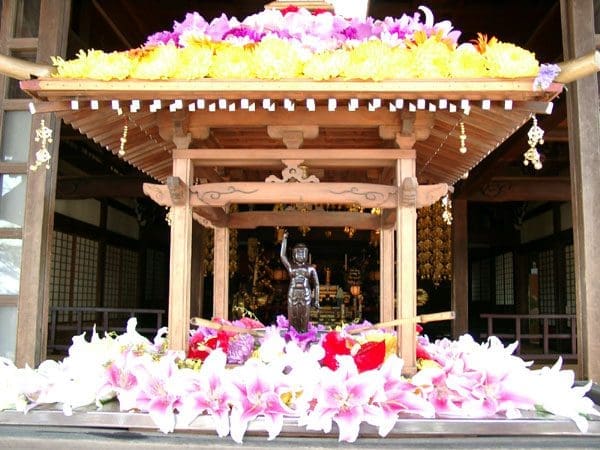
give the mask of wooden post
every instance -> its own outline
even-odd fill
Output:
[[[23,241],[20,280],[20,291],[18,307],[15,363],[22,368],[26,363],[33,368],[46,358],[49,298],[49,284],[53,239],[55,196],[60,136],[60,122],[51,114],[34,115],[32,122],[30,153],[30,163],[35,162],[35,153],[40,145],[34,141],[35,131],[43,118],[46,125],[53,130],[53,142],[47,147],[52,156],[49,171],[43,165],[35,172],[29,172],[27,179],[27,202],[23,230]],[[38,60],[48,60],[51,55],[65,55],[69,23],[71,2],[65,2],[58,0],[45,0],[41,2],[39,35],[37,53]]]
[[[398,190],[398,197],[396,235],[396,314],[397,319],[410,318],[416,316],[416,207],[416,186],[415,184],[414,201],[406,197],[406,180],[414,179],[416,184],[415,171],[415,159],[405,159],[397,160],[396,167],[396,183]],[[397,330],[399,354],[404,361],[403,373],[413,375],[416,371],[416,332],[414,323],[406,325],[400,325]]]
[[[229,228],[218,227],[214,229],[214,251],[213,274],[213,316],[228,320],[229,288]]]
[[[169,333],[169,348],[173,350],[186,350],[189,330],[191,285],[192,222],[192,211],[190,204],[189,186],[193,183],[193,166],[190,159],[174,159],[173,164],[173,176],[179,177],[185,184],[182,203],[171,207],[171,241],[170,264],[169,305],[168,325]]]
[[[380,228],[380,318],[380,322],[386,322],[394,320],[395,316],[394,305],[395,307],[394,297],[395,299],[394,290],[394,228]]]
[[[600,326],[600,302],[600,258],[600,235],[597,230],[600,219],[600,185],[598,178],[600,163],[600,127],[598,121],[599,96],[597,76],[593,75],[578,80],[569,84],[566,95],[569,133],[569,149],[575,264],[578,354],[579,376],[596,381],[600,380]],[[594,11],[594,0],[561,0],[561,11],[564,55],[566,59],[573,59],[592,52],[595,46]]]
[[[468,260],[467,200],[461,199],[453,199],[452,206],[453,221],[452,226],[452,288],[451,309],[456,313],[454,322],[452,320],[452,334],[454,338],[469,332],[468,317],[468,299],[469,285]]]

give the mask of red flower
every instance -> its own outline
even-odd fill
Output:
[[[226,332],[219,331],[216,336],[206,337],[199,333],[194,334],[190,339],[188,347],[187,357],[191,359],[198,359],[204,361],[209,354],[216,348],[221,348],[226,354],[229,346],[229,338]]]
[[[322,346],[325,351],[325,357],[320,361],[322,365],[327,367],[335,371],[339,365],[336,359],[336,355],[349,355],[352,347],[354,343],[351,339],[343,337],[337,332],[331,331],[325,335],[322,342]]]
[[[300,11],[298,10],[300,9],[296,6],[294,5],[290,5],[283,9],[281,9],[281,11],[282,15],[286,15],[288,13],[292,13]]]
[[[312,15],[318,15],[330,12],[330,10],[323,8],[318,8],[313,10],[312,11]]]
[[[417,322],[416,326],[416,330],[417,334],[421,334],[423,330],[423,327],[419,324]]]
[[[430,360],[434,359],[432,357],[424,347],[418,342],[417,341],[416,350],[416,358],[419,359],[423,359]]]
[[[385,341],[381,341],[379,342],[367,342],[361,346],[357,353],[353,357],[359,372],[362,372],[379,368],[384,362],[386,351]]]

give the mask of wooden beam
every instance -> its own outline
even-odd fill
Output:
[[[49,79],[21,80],[21,88],[33,96],[49,100],[63,99],[67,97],[77,97],[83,100],[128,100],[132,98],[143,100],[163,99],[162,100],[190,99],[194,101],[199,98],[207,100],[237,100],[245,98],[252,100],[267,98],[274,100],[281,100],[292,97],[296,101],[303,101],[307,99],[324,100],[335,98],[346,101],[352,98],[363,100],[370,100],[375,97],[385,100],[395,100],[399,98],[406,100],[426,99],[431,100],[445,99],[454,101],[464,99],[501,101],[508,99],[515,101],[549,101],[562,91],[562,84],[554,83],[545,91],[532,91],[533,79],[517,79],[513,80],[499,79],[466,80],[460,79],[428,80],[424,79],[400,81],[396,80],[372,81],[344,81],[278,80],[266,82],[262,80],[219,80],[215,79],[189,80],[134,80],[110,81],[70,79]],[[296,124],[310,124],[296,121]],[[279,115],[271,113],[273,117]]]
[[[351,204],[356,203],[365,208],[393,208],[396,203],[396,186],[362,183],[302,183],[302,188],[298,189],[298,183],[229,182],[193,185],[190,190],[192,194],[190,204],[195,208],[211,206],[216,207],[224,207],[233,203],[248,204],[301,203],[318,204],[322,203]],[[444,183],[433,185],[419,185],[417,189],[416,202],[417,208],[428,206],[432,204],[448,192],[448,186]],[[143,183],[143,192],[161,206],[173,206],[168,187],[161,184]],[[214,220],[222,220],[220,213]]]
[[[245,167],[255,164],[268,167],[283,167],[282,160],[300,160],[310,167],[333,167],[355,165],[359,161],[369,167],[392,167],[395,160],[406,158],[415,158],[415,150],[385,149],[361,149],[357,148],[335,149],[327,148],[317,149],[251,148],[246,149],[232,148],[215,148],[208,149],[173,150],[173,159],[193,159],[196,166],[224,166]]]
[[[226,226],[229,220],[228,216],[222,208],[218,207],[209,207],[206,206],[202,207],[198,207],[194,208],[195,214],[203,218],[211,223],[212,227],[217,226]]]
[[[231,203],[256,204],[285,203],[306,203],[315,204],[324,203],[347,204],[357,203],[364,207],[370,207],[393,208],[397,191],[394,186],[359,183],[274,183],[252,182],[230,182],[228,183],[216,183],[192,186],[191,190],[192,194],[191,205],[196,206],[226,206]]]
[[[144,197],[143,186],[145,178],[137,176],[132,177],[111,175],[109,176],[64,177],[59,177],[57,182],[56,195],[56,199],[78,199],[97,198],[116,197],[127,198]]]
[[[374,230],[379,228],[380,224],[380,220],[379,216],[368,213],[312,210],[304,212],[298,211],[255,211],[231,213],[229,216],[228,227],[235,229],[251,229],[263,226],[283,226],[287,227],[296,226],[325,227],[337,227],[352,226],[357,229],[361,229]]]
[[[478,190],[469,194],[466,199],[470,201],[485,202],[533,201],[571,201],[571,192],[570,179],[567,177],[532,177],[528,178],[520,177],[497,177],[492,179]]]

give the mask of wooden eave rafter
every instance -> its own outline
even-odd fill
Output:
[[[562,85],[553,83],[547,91],[532,91],[532,79],[505,80],[493,79],[456,80],[329,81],[288,80],[276,81],[244,80],[152,81],[131,80],[116,81],[38,79],[21,82],[22,88],[40,101],[34,107],[41,111],[56,111],[64,121],[114,153],[118,153],[123,125],[130,127],[124,160],[161,182],[171,175],[173,159],[192,157],[197,178],[209,182],[228,181],[233,173],[239,181],[260,180],[282,167],[282,159],[301,159],[312,169],[320,172],[325,181],[373,181],[387,183],[393,178],[393,165],[398,152],[394,136],[418,128],[412,147],[416,152],[418,183],[452,185],[488,155],[528,120],[532,113],[550,112],[552,99],[561,92]],[[301,150],[285,149],[281,140],[271,138],[266,131],[269,126],[287,127],[300,126],[318,126],[318,136],[303,140]],[[171,138],[179,132],[190,133],[193,150],[176,150]],[[468,154],[459,154],[459,120],[465,123]]]

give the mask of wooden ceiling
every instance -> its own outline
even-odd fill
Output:
[[[451,89],[438,88],[436,95],[416,96],[396,94],[386,99],[381,93],[355,92],[352,96],[327,93],[311,96],[317,99],[317,113],[312,117],[306,113],[298,123],[299,114],[282,113],[274,114],[264,111],[243,114],[239,110],[240,99],[250,97],[245,91],[232,92],[229,101],[238,104],[238,112],[234,114],[218,109],[210,114],[197,111],[187,115],[192,127],[209,128],[206,139],[195,138],[192,144],[194,148],[254,149],[285,149],[281,140],[269,136],[267,125],[320,124],[317,138],[303,140],[302,148],[311,149],[341,148],[354,149],[395,147],[394,139],[384,139],[379,125],[402,126],[402,113],[389,112],[388,103],[400,97],[407,102],[403,109],[407,116],[410,101],[425,100],[425,109],[418,111],[419,121],[431,121],[428,138],[417,142],[417,173],[421,183],[445,182],[456,185],[461,192],[474,193],[495,176],[523,176],[522,155],[527,145],[521,125],[527,121],[531,113],[543,110],[554,94],[542,96],[502,93],[483,94],[472,88],[466,93],[448,98]],[[220,2],[140,0],[94,0],[90,2],[74,2],[69,47],[71,56],[80,48],[124,49],[141,45],[150,33],[171,28],[174,20],[181,21],[187,11],[198,11],[208,19],[224,13],[241,18],[261,10],[265,1],[224,1]],[[562,60],[559,1],[554,0],[504,1],[440,1],[431,6],[437,20],[449,19],[463,33],[461,41],[475,38],[479,31],[533,50],[541,62],[556,62]],[[129,133],[125,159],[133,166],[156,179],[163,180],[171,173],[172,142],[161,135],[161,121],[169,121],[168,102],[158,114],[149,113],[147,104],[138,113],[128,113]],[[33,94],[54,102],[53,106],[64,121],[112,152],[117,153],[124,119],[109,108],[72,110],[67,102],[76,92],[45,92],[31,85]],[[241,167],[231,164],[198,167],[198,178],[210,181],[250,179],[258,180],[279,170],[270,163],[265,166]],[[313,171],[326,180],[352,179],[363,182],[388,182],[394,171],[384,167],[346,167],[336,169],[314,166]],[[374,17],[397,16],[415,11],[422,2],[371,0],[369,14]],[[351,97],[361,99],[361,110],[345,114],[344,122],[327,121],[327,98],[336,98],[339,110],[346,109]],[[567,131],[557,125],[564,124],[565,108],[556,108],[554,114],[543,119],[549,125],[545,130],[551,141],[563,142]],[[549,154],[544,164],[552,171],[526,172],[526,176],[555,175],[565,169],[565,153],[562,149],[554,155],[560,162],[554,167]],[[470,114],[466,115],[440,110],[439,100],[444,98],[460,106],[460,100],[470,99]],[[466,155],[459,154],[458,123],[461,117],[465,124],[468,151]],[[383,98],[383,107],[375,111],[368,111],[368,103],[376,97]],[[178,95],[187,107],[197,96]],[[491,109],[483,111],[481,100],[492,99]],[[503,103],[508,98],[515,100],[511,110],[506,110]],[[303,96],[295,96],[300,112],[305,105]],[[119,96],[105,94],[97,98],[108,102]],[[161,94],[163,102],[173,101],[176,96]],[[249,99],[260,103],[266,94],[262,93]],[[92,99],[95,93],[87,90],[82,99]],[[460,180],[470,169],[472,174],[467,180]],[[428,114],[431,104],[436,108],[436,113]],[[139,96],[144,106],[144,93]],[[494,163],[477,165],[481,161]]]

